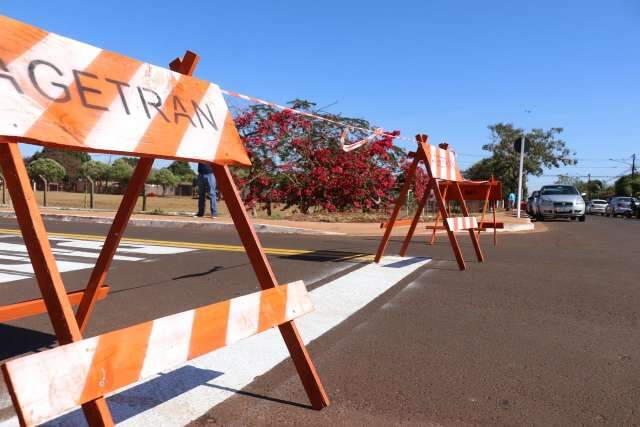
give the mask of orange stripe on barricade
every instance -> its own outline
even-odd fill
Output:
[[[290,284],[277,287],[147,322],[9,361],[2,368],[14,400],[22,417],[21,422],[28,426],[44,423],[79,405],[109,393],[191,359],[265,330],[292,320],[314,310],[303,281],[298,281]],[[155,328],[159,326],[173,325],[171,333],[164,335],[159,330],[158,337],[154,340]],[[183,354],[176,353],[176,347],[180,347],[184,337],[189,337],[189,350]],[[187,324],[183,320],[193,318],[193,323]],[[221,339],[220,331],[225,331],[225,340]],[[154,372],[149,371],[147,365],[154,367]],[[232,332],[227,325],[233,324]],[[237,305],[235,310],[228,307]],[[260,301],[255,306],[252,301]]]
[[[89,135],[100,118],[111,106],[114,100],[118,98],[122,89],[122,83],[127,83],[142,65],[142,63],[134,60],[122,61],[120,56],[108,51],[102,51],[83,72],[77,70],[74,74],[75,84],[69,85],[69,101],[62,103],[53,102],[25,134],[25,138],[36,138],[40,135],[47,134],[52,138],[58,141],[64,141],[65,145],[83,146],[84,139]],[[109,81],[99,74],[106,69],[109,70]],[[55,125],[61,122],[65,123],[65,128]],[[68,131],[73,128],[73,132]]]
[[[204,81],[181,75],[180,78],[171,82],[172,86],[171,92],[166,98],[162,106],[154,117],[134,151],[154,155],[166,155],[170,153],[176,154],[189,127],[197,127],[196,118],[196,111],[188,104],[192,101],[199,105],[209,88],[210,84]],[[161,139],[167,142],[162,144],[153,143]],[[193,112],[188,113],[189,109]]]
[[[153,321],[132,326],[128,328],[111,332],[98,336],[97,342],[81,394],[74,399],[80,404],[94,399],[105,394],[105,390],[113,391],[135,382],[139,379],[143,366],[153,325]],[[74,349],[70,348],[64,351],[71,356]],[[80,348],[83,341],[79,341],[76,347]],[[82,347],[88,351],[88,347]],[[59,390],[63,393],[67,390]],[[81,382],[81,378],[76,379]]]
[[[222,302],[197,309],[194,314],[193,326],[189,348],[189,358],[191,359],[207,353],[213,349],[219,348],[225,346],[227,333],[227,320],[229,317],[229,301]],[[208,325],[218,325],[217,329],[209,329]]]
[[[0,40],[5,41],[0,44],[0,59],[6,66],[44,39],[50,33],[36,27],[28,26],[20,22],[4,16],[0,16]]]
[[[216,152],[216,158],[220,164],[237,163],[243,165],[250,166],[251,162],[245,149],[242,144],[241,139],[234,122],[231,113],[227,112],[221,137]]]

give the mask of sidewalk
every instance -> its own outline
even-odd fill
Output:
[[[379,223],[345,223],[277,220],[258,218],[253,220],[256,231],[261,232],[304,234],[337,235],[370,236],[380,236],[383,232]],[[135,226],[161,227],[165,226],[178,227],[195,227],[210,230],[225,230],[233,228],[233,224],[229,216],[220,216],[215,219],[205,217],[201,218],[180,215],[133,214],[129,224]],[[44,219],[71,222],[90,222],[106,224],[111,224],[116,212],[97,210],[80,210],[53,208],[40,208]],[[511,213],[500,212],[497,217],[497,221],[505,223],[505,229],[498,232],[509,232],[534,231],[534,224],[527,218],[516,219]],[[409,226],[396,226],[392,232],[393,236],[405,235]],[[13,210],[6,208],[0,208],[0,218],[14,218]],[[431,232],[424,229],[425,222],[418,225],[415,235],[425,235]],[[490,219],[488,215],[486,219]]]

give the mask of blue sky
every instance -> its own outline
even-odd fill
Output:
[[[387,129],[400,129],[405,137],[427,132],[436,142],[446,138],[459,153],[463,168],[482,157],[481,145],[489,141],[488,125],[500,121],[511,122],[520,127],[564,127],[564,138],[580,160],[578,166],[548,172],[574,175],[613,176],[624,173],[627,166],[606,159],[629,159],[633,152],[640,154],[640,4],[637,0],[607,1],[394,1],[248,1],[238,2],[112,1],[106,2],[66,1],[0,1],[0,13],[91,44],[163,66],[189,48],[203,56],[195,74],[224,88],[281,103],[297,97],[311,100],[322,106],[337,102],[327,110],[366,119]],[[552,175],[530,179],[530,187],[554,181]]]

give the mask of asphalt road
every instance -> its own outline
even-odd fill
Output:
[[[400,283],[347,320],[308,346],[333,405],[319,412],[308,409],[306,397],[290,362],[282,363],[197,421],[196,425],[564,425],[640,425],[640,369],[638,259],[639,220],[588,217],[587,222],[544,222],[548,232],[501,235],[498,248],[491,247],[489,237],[482,239],[487,262],[475,263],[470,242],[461,238],[469,269],[460,273],[444,235],[435,246],[426,246],[416,239],[409,254],[434,257],[432,263]],[[189,252],[166,254],[123,253],[141,259],[116,261],[108,277],[113,293],[98,305],[87,332],[92,335],[258,290],[257,283],[244,253],[237,250],[238,238],[232,233],[130,227],[127,237],[166,241],[163,246],[171,248],[171,242],[218,244],[217,249],[192,248]],[[260,239],[269,250],[273,269],[282,283],[303,278],[311,290],[364,265],[362,254],[374,253],[379,238],[263,234]],[[37,316],[0,325],[0,360],[54,345],[46,316]],[[0,297],[3,303],[38,297],[33,279],[0,284]],[[104,236],[107,228],[101,225],[52,222],[46,225],[51,232]],[[63,274],[68,290],[83,288],[89,276],[88,268]],[[0,230],[16,229],[14,221],[0,220]],[[401,242],[395,238],[387,253],[396,253]],[[4,233],[0,241],[11,242],[16,238]],[[69,245],[68,236],[57,245]]]
[[[471,263],[468,272],[456,272],[450,253],[441,245],[431,252],[436,259],[414,282],[401,284],[309,346],[333,405],[318,413],[298,404],[306,404],[305,396],[291,366],[284,363],[202,417],[195,425],[536,425],[547,426],[596,425],[640,425],[640,286],[639,249],[640,221],[592,217],[585,222],[545,222],[548,232],[502,236],[496,249],[485,244],[487,263]]]

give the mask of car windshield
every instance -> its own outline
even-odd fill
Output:
[[[557,186],[546,186],[541,189],[540,194],[543,195],[579,195],[578,191],[572,186],[567,186],[559,185]]]
[[[591,202],[594,204],[599,204],[603,205],[608,203],[607,202],[603,200],[595,200]]]
[[[631,202],[631,198],[629,197],[622,197],[617,199],[618,202],[622,202],[626,203]]]

